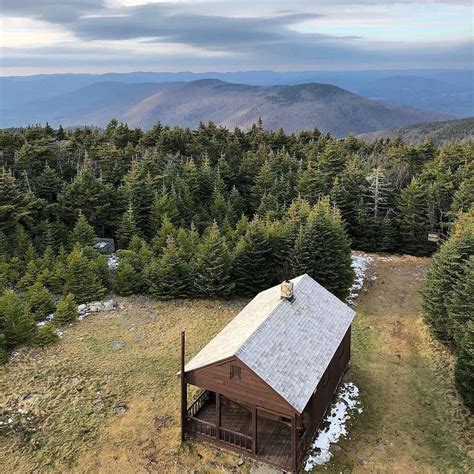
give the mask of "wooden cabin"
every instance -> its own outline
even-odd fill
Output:
[[[347,366],[350,356],[351,325],[355,312],[306,274],[283,284],[261,292],[214,338],[193,358],[185,366],[184,332],[182,339],[182,360],[181,373],[182,401],[181,405],[182,439],[188,436],[198,438],[237,452],[287,471],[296,472],[305,458],[308,448],[329,405]],[[189,405],[187,398],[187,384],[202,388],[200,395]]]

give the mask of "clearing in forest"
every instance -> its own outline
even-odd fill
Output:
[[[232,454],[200,443],[189,443],[179,448],[179,384],[175,374],[179,367],[179,336],[182,329],[187,331],[189,358],[237,314],[247,301],[241,300],[225,301],[211,300],[156,302],[144,297],[119,298],[120,308],[114,312],[95,314],[65,330],[64,338],[57,344],[44,350],[32,349],[23,351],[1,370],[0,424],[0,472],[60,471],[113,473],[148,472],[184,472],[196,469],[201,472],[246,472],[256,465]],[[433,342],[421,317],[419,292],[430,260],[403,256],[375,257],[369,272],[375,277],[357,299],[357,315],[353,328],[352,362],[346,378],[360,389],[363,412],[351,420],[347,437],[331,448],[333,456],[327,464],[315,467],[314,471],[425,472],[468,471],[470,467],[468,416],[453,387],[451,356]]]

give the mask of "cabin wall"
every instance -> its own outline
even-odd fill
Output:
[[[213,365],[185,373],[187,383],[215,392],[219,393],[235,401],[245,404],[257,406],[283,414],[288,415],[292,415],[295,411],[288,403],[275,392],[251,370],[237,358],[232,358],[219,364]],[[240,368],[240,378],[231,378],[231,364]]]
[[[334,394],[340,380],[346,368],[350,358],[351,340],[351,327],[349,327],[338,349],[334,355],[315,391],[304,410],[303,415],[303,420],[305,427],[311,430],[316,430],[332,400]]]

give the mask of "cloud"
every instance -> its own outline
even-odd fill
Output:
[[[71,21],[79,18],[81,14],[95,12],[101,10],[105,5],[104,0],[2,0],[1,5],[1,10],[2,16],[34,18],[55,23],[62,23]]]
[[[459,38],[455,41],[390,41],[370,40],[359,24],[358,34],[351,34],[350,12],[357,11],[359,21],[374,19],[382,25],[391,21],[390,9],[404,5],[416,12],[419,8],[436,4],[448,9],[455,5],[463,8],[471,2],[462,0],[397,0],[396,4],[388,0],[296,0],[290,3],[276,0],[227,2],[219,1],[156,2],[128,6],[119,0],[2,0],[2,16],[30,18],[60,28],[78,40],[75,46],[58,43],[40,50],[36,48],[19,48],[12,44],[5,52],[2,62],[5,67],[26,67],[30,64],[40,68],[41,60],[46,64],[88,65],[109,64],[110,68],[143,66],[159,69],[246,69],[257,68],[292,69],[365,68],[413,67],[468,67],[472,61],[472,43]],[[344,18],[349,25],[335,33],[339,19]],[[398,16],[394,21],[402,21],[404,11],[397,10]],[[67,56],[66,50],[74,51],[74,57]],[[432,14],[439,19],[439,12],[435,9]],[[460,21],[470,21],[460,16]]]

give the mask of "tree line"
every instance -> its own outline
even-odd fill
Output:
[[[112,289],[121,295],[147,293],[161,299],[181,297],[251,295],[286,278],[306,272],[343,299],[353,279],[349,248],[372,251],[393,251],[429,256],[437,247],[426,238],[429,231],[447,235],[457,215],[471,207],[474,193],[473,146],[464,142],[441,147],[428,140],[419,146],[410,146],[397,139],[368,143],[351,136],[341,141],[315,130],[288,135],[282,131],[266,132],[260,122],[246,131],[238,129],[230,131],[211,122],[194,130],[156,126],[147,132],[113,121],[104,129],[55,130],[47,125],[0,131],[3,167],[0,173],[0,289],[4,292],[0,302],[0,343],[4,355],[19,343],[55,338],[52,325],[44,322],[53,311],[57,325],[76,319],[75,304],[96,299]],[[113,237],[118,245],[119,267],[110,274],[106,259],[93,248],[96,237]]]
[[[470,409],[474,411],[474,208],[468,212],[461,214],[454,226],[450,236],[433,258],[433,263],[428,273],[425,287],[423,292],[426,320],[431,327],[435,336],[443,343],[452,349],[456,357],[455,376],[456,387],[463,398],[465,403]]]

